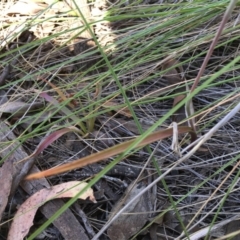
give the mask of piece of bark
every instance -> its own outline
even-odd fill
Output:
[[[0,121],[0,156],[4,162],[0,170],[0,184],[5,187],[0,187],[0,220],[7,204],[10,196],[14,193],[20,182],[27,174],[31,167],[34,161],[32,158],[25,162],[17,163],[20,160],[28,156],[22,147],[10,128],[2,121]]]
[[[10,194],[12,182],[12,174],[11,176],[13,165],[12,157],[11,160],[7,161],[4,165],[0,170],[0,181],[1,185],[0,192],[0,221],[2,217],[2,216],[8,202],[8,197]]]
[[[11,130],[5,123],[1,121],[0,126],[1,131],[0,132],[0,157],[5,160],[0,170],[0,183],[2,187],[0,189],[0,220],[9,200],[9,198],[15,191],[21,181],[27,174],[34,163],[34,159],[32,158],[20,163],[16,163],[20,160],[28,156],[14,135]],[[84,230],[70,210],[66,210],[60,217],[54,221],[54,224],[59,230],[65,239],[78,239],[79,235],[83,237],[80,239],[89,239],[86,235],[84,237]],[[35,180],[37,181],[26,182],[22,183],[26,191],[31,194],[44,187],[50,187],[46,179]],[[41,209],[43,214],[47,217],[51,217],[64,203],[62,200],[58,199],[44,205]],[[36,167],[31,171],[39,171]]]

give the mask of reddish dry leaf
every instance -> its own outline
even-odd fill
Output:
[[[21,205],[16,214],[13,220],[8,236],[8,240],[20,240],[24,238],[28,233],[30,228],[33,224],[33,220],[36,213],[39,207],[43,205],[47,201],[57,198],[70,198],[76,196],[81,190],[87,186],[87,183],[83,182],[75,181],[64,183],[52,187],[48,189],[43,189],[37,192],[29,198]],[[89,187],[83,194],[79,196],[79,200],[80,199],[86,200],[88,197],[91,201],[96,202],[95,198],[93,194],[93,190]]]
[[[29,156],[27,158],[23,159],[18,162],[19,163],[35,156],[39,154],[45,149],[49,146],[56,140],[62,136],[62,135],[72,131],[79,132],[81,133],[78,128],[71,126],[73,127],[64,128],[55,132],[52,133],[44,138],[37,147],[35,151]]]
[[[75,127],[71,126],[73,127],[64,128],[55,132],[52,133],[45,138],[41,142],[38,146],[36,150],[34,151],[33,155],[38,155],[40,153],[46,148],[50,145],[56,140],[62,136],[62,135],[72,131],[79,132],[79,129]]]
[[[36,179],[50,176],[76,169],[91,164],[95,163],[121,153],[125,151],[136,139],[134,139],[117,145],[107,149],[100,152],[95,153],[91,155],[74,161],[70,163],[64,164],[63,165],[58,167],[52,168],[48,170],[33,174],[28,175],[26,178],[28,180],[32,179]],[[171,128],[163,130],[157,131],[153,133],[148,136],[135,147],[137,148],[142,147],[153,142],[172,136],[173,132],[173,128]],[[178,133],[181,134],[186,133],[190,133],[191,135],[191,142],[195,141],[197,137],[195,132],[189,127],[184,126],[180,126],[178,129]]]

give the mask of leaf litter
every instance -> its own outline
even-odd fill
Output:
[[[149,214],[152,210],[149,203],[150,199],[148,193],[145,193],[138,199],[134,202],[126,209],[124,213],[117,218],[108,229],[107,234],[111,240],[124,240],[128,239],[142,229],[142,228],[146,223],[149,219]],[[139,184],[135,184],[134,186],[130,185],[126,191],[126,196],[124,195],[117,203],[113,208],[109,215],[109,219],[116,214],[119,209],[121,209],[122,205],[126,205],[129,201],[145,187],[144,182]]]
[[[14,240],[12,239],[19,240],[23,239],[28,233],[30,228],[33,224],[33,220],[38,208],[45,203],[50,200],[57,198],[69,198],[73,197],[83,189],[87,186],[87,183],[75,181],[71,181],[73,182],[68,182],[53,186],[48,189],[43,189],[37,192],[28,198],[19,208],[13,219],[9,232],[8,236],[8,240]],[[85,200],[89,198],[92,202],[96,202],[92,189],[89,189],[79,196],[79,198]]]
[[[15,51],[17,45],[22,46],[22,52],[11,58],[5,58],[9,64],[1,66],[2,74],[0,79],[5,91],[12,96],[25,96],[22,106],[32,101],[28,89],[34,87],[34,96],[40,92],[44,98],[48,101],[47,106],[51,108],[51,113],[61,108],[54,119],[50,116],[46,125],[39,122],[30,129],[37,132],[37,136],[23,144],[27,151],[27,155],[19,157],[15,162],[29,156],[38,149],[42,140],[49,129],[48,125],[61,118],[68,121],[70,115],[70,122],[79,123],[87,114],[79,108],[86,108],[89,99],[95,99],[95,94],[96,87],[89,88],[89,92],[81,99],[77,97],[78,105],[70,105],[75,108],[68,109],[67,102],[72,103],[66,96],[74,95],[75,85],[71,90],[62,88],[59,82],[74,82],[76,78],[72,72],[76,70],[76,66],[81,68],[77,70],[82,82],[75,86],[88,86],[88,81],[82,80],[97,76],[95,71],[89,72],[88,76],[82,72],[87,67],[81,62],[88,62],[77,50],[73,45],[73,52],[67,50],[66,45],[60,50],[51,43],[45,49],[38,45],[34,50],[34,54],[29,51],[24,52],[24,39],[20,36],[21,41],[15,41],[10,50]],[[191,85],[201,65],[203,53],[196,57],[198,52],[207,52],[211,41],[206,39],[199,45],[198,40],[205,34],[202,26],[196,24],[195,32],[188,32],[188,36],[182,36],[181,45],[188,44],[188,50],[184,49],[177,56],[173,53],[164,57],[160,51],[156,58],[154,53],[150,58],[146,57],[144,63],[138,62],[145,54],[138,56],[126,67],[120,66],[121,70],[118,75],[122,85],[127,88],[129,98],[139,119],[143,122],[154,123],[170,109],[186,98],[189,91],[187,87]],[[213,217],[212,206],[219,202],[228,187],[232,183],[230,178],[221,186],[219,182],[229,172],[234,164],[226,166],[217,179],[212,177],[202,188],[197,186],[230,161],[232,156],[238,152],[238,122],[239,114],[216,133],[206,145],[207,151],[200,151],[169,173],[165,178],[168,189],[176,202],[196,186],[194,191],[176,206],[182,210],[178,212],[186,227],[193,219],[193,224],[189,228],[189,233],[194,235],[202,227],[201,236],[206,236],[210,228],[203,228],[201,224],[208,226]],[[231,80],[231,76],[237,73],[229,70],[220,75],[218,79],[191,99],[194,106],[188,113],[185,106],[180,107],[172,117],[177,122],[191,124],[190,120],[199,114],[199,110],[206,108],[206,113],[194,121],[194,125],[200,135],[208,130],[232,108],[237,101],[237,94],[238,79]],[[48,143],[42,152],[35,157],[43,170],[82,158],[103,150],[101,139],[95,139],[93,135],[85,136],[87,124],[79,126],[82,134],[67,132]],[[109,106],[104,106],[105,100],[97,106],[99,110],[99,116],[95,117],[94,130],[103,132],[113,142],[117,144],[139,134],[139,128],[125,125],[133,119],[128,110],[124,112],[118,105],[123,105],[124,101],[119,94],[117,85],[109,77],[109,82],[101,90],[101,97],[105,97],[115,92],[115,98],[110,97],[118,114],[108,115]],[[130,185],[135,178],[121,176],[112,178],[107,175],[104,180],[106,188],[102,196],[104,200],[99,209],[92,208],[83,210],[87,215],[87,220],[96,230],[102,227],[94,219],[107,222],[106,212],[115,212],[111,206],[120,204],[112,200],[110,191],[115,195],[121,195],[128,190],[121,188],[119,183],[123,181],[123,186]],[[150,228],[152,235],[173,238],[184,234],[184,229],[176,215],[176,210],[170,217],[170,222],[163,218],[168,215],[164,212],[170,205],[166,191],[162,183],[158,183],[158,196],[156,203],[155,213],[161,212],[160,222],[155,221],[156,230]],[[162,171],[167,171],[179,157],[171,151],[171,145],[177,153],[190,142],[185,138],[180,139],[175,127],[173,139],[161,139],[161,145],[154,154]],[[105,23],[97,22],[94,30],[102,45],[105,46],[119,40],[117,31],[124,31],[136,26],[137,22],[130,20],[121,22]],[[222,66],[229,62],[232,57],[236,55],[236,42],[215,49],[202,79],[209,78],[218,70],[215,66]],[[12,168],[11,158],[7,158],[2,167],[3,176],[6,180],[3,190],[5,196],[2,213],[8,202],[8,197],[13,195],[19,184],[26,175],[30,167],[24,169],[20,175],[15,174]],[[224,208],[217,217],[217,221],[228,227],[228,223],[224,220],[234,213],[238,206],[235,199],[239,196],[235,188],[228,196],[224,204]],[[144,162],[149,155],[144,147],[118,164],[123,170],[133,166],[137,169],[142,169]],[[23,119],[31,125],[31,119],[34,114],[28,115],[24,111],[18,115],[18,122],[11,121],[9,127],[13,129],[18,137],[23,132],[21,128]],[[82,168],[48,179],[54,185],[60,181],[68,181],[73,178],[78,178],[88,166]],[[92,16],[101,16],[105,10],[110,8],[107,2],[96,1]],[[73,53],[80,59],[59,67],[60,71],[47,70],[49,74],[41,73],[41,71],[72,57],[76,57]],[[124,54],[123,48],[116,49],[110,47],[105,51],[110,51],[113,55],[112,64],[117,64]],[[33,33],[39,37],[49,35],[48,31],[60,32],[63,26],[46,27],[46,31],[39,32],[39,28]],[[101,115],[121,124],[118,129],[98,119]],[[135,234],[152,220],[145,216],[139,228],[134,224],[135,231],[130,232]],[[124,226],[125,217],[121,219],[114,227],[109,227],[109,238],[113,231]],[[167,44],[170,49],[180,45],[179,39],[174,39],[170,37]],[[209,32],[215,33],[219,23],[219,19],[214,22],[209,21]],[[35,72],[37,67],[38,77],[52,83],[47,86],[43,82],[37,81],[30,75]],[[160,126],[161,130],[168,128],[172,121],[168,119]],[[108,78],[104,69],[99,68],[97,74],[103,78]],[[219,186],[220,187],[214,198],[210,199],[208,194]],[[235,90],[236,94],[229,102],[222,101]],[[94,163],[102,169],[109,160],[110,154],[103,163]],[[27,76],[22,85],[18,83],[19,78],[14,76]],[[53,44],[60,43],[64,37],[69,40],[69,34],[67,33]],[[122,6],[126,13],[135,14],[130,8]],[[222,44],[229,36],[224,34],[219,43]],[[205,206],[204,210],[193,205],[201,205],[201,198]],[[156,170],[151,163],[148,167],[156,175]],[[47,127],[39,131],[34,129],[39,125]],[[98,172],[89,170],[89,176],[95,176]],[[148,1],[142,8],[149,6],[156,1]],[[148,41],[154,40],[155,33],[148,36]],[[128,47],[128,52],[134,51],[134,44]],[[12,120],[12,116],[3,116],[4,120]],[[142,232],[145,239],[149,237],[148,232]],[[149,147],[154,148],[157,143],[151,143]],[[30,162],[26,162],[19,166],[30,165]],[[162,36],[161,28],[156,36]],[[145,39],[138,36],[137,42]],[[196,220],[193,215],[199,210]],[[110,29],[117,32],[110,35]],[[138,31],[144,28],[144,24],[139,27]],[[35,67],[31,64],[26,64],[26,58],[29,63],[34,63]],[[231,232],[238,230],[235,225]],[[110,5],[114,13],[115,5]],[[127,240],[130,235],[125,232]],[[65,100],[63,104],[58,98]],[[101,104],[103,108],[105,112],[101,112]],[[68,136],[74,136],[69,141]],[[15,12],[11,16],[14,20]],[[7,219],[4,213],[2,218]],[[65,123],[61,122],[59,128]],[[236,219],[230,218],[232,222]],[[7,147],[2,144],[2,148]]]
[[[53,224],[58,230],[65,239],[75,239],[79,237],[80,238],[85,240],[89,239],[83,227],[79,222],[73,213],[70,209],[67,209],[61,216],[53,221]],[[38,179],[40,180],[32,181],[23,181],[21,184],[21,188],[30,196],[34,194],[44,188],[48,189],[52,189],[50,185],[46,179]],[[59,209],[63,206],[64,206],[64,201],[61,199],[55,199],[47,202],[39,209],[42,214],[48,219]],[[35,166],[33,166],[33,168],[29,171],[32,173],[41,171]],[[65,221],[66,218],[69,221]]]
[[[46,179],[41,179],[36,181],[28,182],[22,180],[29,171],[33,173],[40,171],[36,166],[32,167],[34,159],[31,158],[24,162],[17,164],[18,159],[29,157],[24,150],[20,145],[15,136],[11,131],[11,130],[5,123],[1,122],[1,148],[4,149],[0,153],[1,158],[5,158],[6,156],[10,156],[4,163],[0,169],[0,182],[2,183],[2,187],[0,189],[0,218],[4,217],[4,211],[8,203],[12,198],[15,192],[18,188],[20,182],[22,187],[30,196],[44,188],[49,189],[52,188]],[[75,239],[80,236],[84,239],[88,239],[87,235],[85,234],[83,229],[76,218],[69,209],[63,213],[61,217],[54,221],[53,223],[58,229],[61,233],[65,239]],[[40,209],[43,214],[49,219],[58,209],[64,205],[63,201],[59,199],[47,203]],[[11,146],[7,146],[3,144],[9,142],[9,141],[14,142]],[[4,220],[1,224],[4,225]],[[69,221],[65,221],[66,218]]]

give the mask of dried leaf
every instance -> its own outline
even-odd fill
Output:
[[[69,198],[73,197],[80,192],[83,188],[87,186],[87,183],[83,182],[75,181],[63,183],[50,188],[51,189],[43,189],[39,191],[26,200],[20,207],[17,212],[13,220],[8,236],[8,240],[19,240],[24,238],[28,233],[30,228],[33,224],[33,220],[38,208],[46,202],[52,199],[59,198]],[[95,203],[96,201],[93,194],[93,190],[90,188],[78,197],[85,200],[88,198]]]
[[[118,132],[118,128],[120,127],[122,131],[121,133],[127,130],[124,130],[124,128],[131,132],[135,134],[140,134],[140,131],[138,129],[136,124],[134,120],[127,120],[120,118],[118,119],[110,119],[113,121],[107,121],[103,123],[107,125],[112,125],[111,128],[112,129],[114,129],[114,131]],[[147,126],[142,123],[141,122],[141,126],[144,131],[145,131],[150,127],[149,125]]]
[[[103,124],[113,130],[120,134],[125,134],[126,130],[126,129],[130,132],[135,133],[133,134],[139,135],[140,133],[134,120],[128,120],[121,118],[106,119],[105,117],[99,117],[98,120]],[[154,124],[154,122],[150,120],[142,120],[140,123],[143,130],[144,131],[145,131]],[[158,127],[157,130],[163,129],[163,127]]]
[[[7,12],[8,15],[18,14],[25,15],[34,15],[39,12],[47,8],[49,6],[46,4],[40,3],[36,3],[31,1],[27,1],[21,0],[19,1],[18,1],[13,5],[12,6]]]
[[[45,137],[40,143],[37,147],[35,151],[29,156],[27,158],[23,159],[18,162],[19,163],[35,156],[39,154],[45,149],[49,146],[56,140],[62,136],[62,135],[72,131],[78,132],[82,133],[81,132],[78,128],[74,127],[67,127],[69,128],[64,128],[60,130],[54,132]]]
[[[59,138],[64,134],[68,133],[69,132],[75,131],[76,132],[80,132],[78,128],[74,127],[67,127],[69,128],[64,128],[55,132],[52,133],[45,138],[43,139],[34,152],[33,155],[37,155],[42,152],[45,148],[52,144],[53,142]]]
[[[41,26],[42,28],[42,35],[44,36],[48,36],[52,33],[55,26],[55,23],[52,21],[44,21]]]
[[[72,170],[85,166],[90,164],[95,163],[113,156],[123,152],[137,139],[133,139],[133,140],[128,141],[109,148],[100,152],[95,153],[89,156],[82,158],[70,163],[64,164],[61,166],[50,169],[39,173],[33,174],[28,175],[26,178],[27,180],[40,178],[54,175]],[[153,133],[148,136],[141,142],[135,147],[137,148],[142,147],[153,142],[172,136],[173,132],[173,128],[157,131]],[[188,131],[191,135],[191,138],[192,142],[196,140],[196,133],[192,131],[191,127],[179,126],[178,129],[179,134],[187,133]]]
[[[0,105],[2,105],[8,102],[8,99],[7,92],[1,89],[0,92]]]
[[[76,10],[76,5],[84,15],[84,16],[88,21],[91,17],[91,14],[89,5],[87,1],[85,0],[73,0],[75,1],[69,0],[64,1],[68,4],[65,4],[73,11],[69,12],[69,15],[73,14],[71,15],[77,16],[75,15],[79,16],[79,13],[77,8]]]
[[[72,212],[71,209],[66,209],[66,211],[53,221],[53,224],[58,230],[61,234],[63,238],[64,239],[73,240],[78,239],[85,240],[89,240],[88,236],[86,235],[85,230]],[[51,187],[47,180],[44,178],[41,179],[33,181],[23,181],[21,182],[21,186],[23,189],[29,196],[32,195],[40,190],[44,188],[49,188]],[[64,205],[64,201],[61,199],[55,199],[46,203],[39,209],[44,216],[48,219],[60,209]],[[33,168],[31,168],[30,172],[32,173],[41,171],[34,165]]]
[[[121,114],[127,117],[132,117],[132,115],[130,111],[127,107],[120,108],[117,103],[116,103],[112,101],[108,101],[104,103],[103,106],[103,107],[108,108],[110,107],[114,107],[114,110],[119,114]],[[121,108],[120,109],[120,110],[117,109]]]
[[[111,225],[108,229],[107,233],[109,238],[112,240],[128,240],[133,235],[137,233],[145,224],[148,220],[149,213],[151,210],[148,203],[148,192],[146,192],[126,209],[125,213],[121,214]],[[115,215],[117,211],[118,211],[135,197],[139,193],[146,187],[142,182],[141,185],[130,186],[127,190],[128,194],[121,199],[119,201],[113,209],[109,217],[109,219]],[[129,189],[131,189],[129,193]]]
[[[49,110],[50,111],[46,110],[46,111],[41,112],[38,114],[25,115],[24,117],[21,117],[21,123],[20,121],[21,126],[25,129],[28,128],[34,124],[38,124],[47,121],[49,121],[50,118],[60,118],[56,116],[53,117],[53,111]],[[13,118],[13,120],[17,120],[20,118]]]
[[[3,113],[12,114],[12,116],[16,117],[21,116],[27,112],[29,112],[33,110],[39,109],[43,107],[43,103],[35,103],[29,104],[24,102],[18,101],[14,102],[7,102],[0,106],[0,113]]]

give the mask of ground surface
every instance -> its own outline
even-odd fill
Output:
[[[66,13],[67,5],[71,10],[71,1],[66,5],[57,5],[42,15],[37,15],[42,22],[35,23],[37,14],[51,2],[34,3],[28,10],[25,5],[14,7],[14,2],[3,2],[2,7],[5,12],[1,37],[1,74],[0,78],[1,92],[1,158],[10,164],[1,166],[0,183],[9,182],[10,189],[3,188],[0,192],[2,207],[2,222],[0,238],[6,240],[10,227],[6,222],[15,216],[17,209],[29,196],[40,189],[75,180],[87,181],[94,178],[113,158],[78,169],[45,179],[29,182],[21,181],[35,162],[33,173],[76,160],[133,138],[152,126],[172,109],[178,96],[185,96],[195,79],[221,21],[227,4],[213,6],[208,2],[204,5],[195,6],[188,18],[184,15],[191,9],[191,4],[183,1],[139,1],[135,3],[128,1],[96,1],[87,8],[80,5],[86,21],[94,23],[86,30],[84,20],[80,21],[80,17]],[[145,189],[160,175],[165,172],[185,154],[180,152],[191,143],[189,136],[177,135],[178,141],[174,149],[172,136],[154,143],[126,157],[106,174],[92,187],[97,203],[86,200],[77,200],[59,221],[49,225],[36,239],[111,239],[129,239],[137,233],[136,239],[174,239],[185,234],[195,234],[201,229],[214,226],[217,230],[211,231],[207,237],[208,229],[201,237],[216,239],[227,234],[240,230],[239,211],[239,120],[240,114],[238,113],[222,127],[188,159],[177,166],[160,181],[131,204],[124,212],[129,214],[123,215],[113,222],[101,236],[96,237],[99,232],[128,202]],[[193,98],[195,124],[198,137],[208,133],[239,101],[239,67],[237,63],[226,70],[222,69],[239,56],[239,24],[238,5],[231,17],[221,38],[211,57],[200,83],[202,89]],[[79,119],[83,119],[89,134],[84,136],[75,132],[70,131],[58,138],[39,154],[25,163],[16,167],[15,163],[34,152],[46,135],[66,127],[75,126],[81,129],[75,120],[58,107],[63,106]],[[30,235],[68,200],[58,199],[46,204],[38,210]],[[184,106],[171,115],[155,129],[166,129],[175,121],[187,126]],[[46,92],[57,100],[60,105],[51,104],[38,95],[42,92]],[[116,82],[104,56],[108,59],[121,85]],[[126,103],[122,89],[134,109],[134,117]],[[218,76],[204,87],[204,82],[221,72]],[[111,21],[97,21],[105,16],[110,16]],[[177,32],[181,26],[185,30],[181,33]],[[96,44],[92,32],[98,41]],[[101,45],[104,55],[99,49]]]

